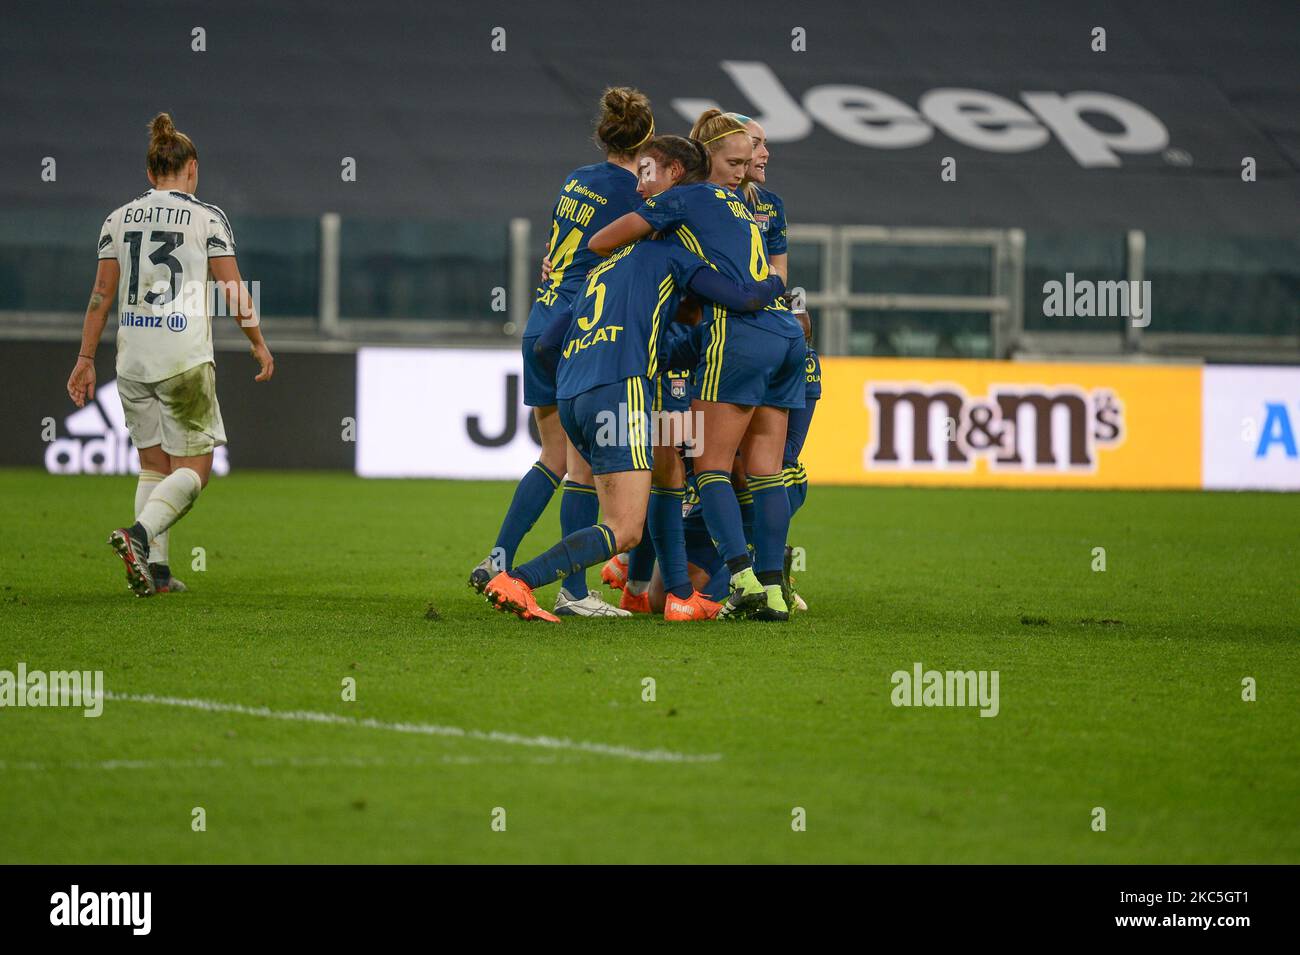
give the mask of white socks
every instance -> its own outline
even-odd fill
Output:
[[[134,516],[138,519],[152,493],[165,477],[161,472],[141,469],[139,476],[135,496]],[[168,564],[168,532],[163,532],[151,540],[148,560],[149,564]]]
[[[164,534],[168,528],[188,512],[201,491],[202,483],[198,473],[191,469],[182,467],[163,479],[155,486],[137,517],[137,521],[144,527],[152,540]]]

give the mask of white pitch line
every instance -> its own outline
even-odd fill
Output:
[[[445,725],[402,722],[387,722],[372,718],[365,719],[304,710],[284,711],[209,700],[104,692],[105,700],[174,706],[209,712],[230,713],[290,721],[349,726],[410,734],[451,737],[529,747],[559,750],[570,750],[646,762],[701,763],[721,761],[722,753],[692,754],[662,749],[643,750],[626,746],[545,736],[528,736],[510,732],[477,730]]]
[[[471,765],[490,763],[514,764],[516,760],[510,756],[482,757],[445,755],[435,759],[422,758],[391,760],[380,757],[260,757],[243,760],[209,759],[113,759],[94,761],[47,762],[26,760],[16,761],[0,760],[0,771],[29,771],[44,772],[56,770],[87,771],[206,769],[273,768],[360,768],[422,767],[437,764]],[[535,756],[528,759],[528,763],[555,765],[559,758],[554,756]]]

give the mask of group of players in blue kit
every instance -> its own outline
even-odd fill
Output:
[[[786,225],[781,199],[764,188],[768,155],[763,127],[749,117],[710,109],[700,116],[688,137],[656,135],[649,100],[635,89],[611,88],[603,96],[596,134],[606,161],[576,169],[566,179],[555,205],[542,280],[523,336],[525,403],[533,408],[543,446],[539,459],[518,484],[492,552],[472,572],[469,583],[496,608],[531,621],[662,612],[666,620],[747,619],[783,621],[807,604],[793,590],[786,538],[791,518],[806,497],[807,477],[798,459],[820,391],[820,363],[812,346],[809,318],[786,307]],[[518,546],[561,486],[561,541],[533,559],[515,564]],[[603,563],[602,579],[623,591],[618,608],[587,588],[586,568]],[[554,615],[538,605],[535,590],[561,580]]]

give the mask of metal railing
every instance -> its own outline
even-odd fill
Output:
[[[801,225],[790,228],[790,242],[820,245],[820,271],[814,288],[804,286],[808,308],[816,311],[819,347],[826,355],[849,354],[849,313],[855,309],[911,311],[929,310],[990,313],[993,321],[994,354],[1003,355],[1022,329],[1024,234],[1019,230],[985,230],[851,226]],[[851,256],[855,244],[925,247],[982,246],[992,251],[990,284],[992,296],[938,295],[907,293],[856,293],[851,290]],[[332,212],[321,216],[321,331],[326,337],[351,339],[380,331],[399,334],[403,329],[424,338],[430,323],[417,320],[376,321],[341,318],[339,312],[339,217]],[[532,245],[530,220],[516,217],[509,224],[508,322],[499,328],[505,336],[521,335],[531,305],[533,281],[540,254]],[[478,329],[496,344],[497,330]],[[445,321],[437,324],[443,333],[453,331]],[[799,276],[791,276],[792,284],[799,285]]]
[[[991,317],[994,356],[1004,356],[1023,328],[1024,233],[1019,229],[1003,230],[941,228],[905,228],[862,226],[792,226],[789,231],[790,242],[821,245],[820,257],[823,264],[820,290],[807,292],[809,308],[818,307],[819,349],[828,355],[849,354],[850,311],[856,310],[913,312],[928,311],[988,313]],[[991,251],[990,295],[953,295],[906,292],[868,293],[852,291],[852,255],[855,246],[863,244],[902,247],[985,247]],[[791,276],[791,283],[799,285],[799,276]]]
[[[985,229],[799,225],[789,227],[790,243],[817,246],[821,265],[818,286],[805,294],[817,328],[819,350],[828,355],[851,354],[852,313],[856,311],[911,313],[981,313],[989,315],[990,358],[1102,357],[1135,360],[1300,361],[1300,335],[1260,335],[1160,330],[1159,301],[1145,303],[1142,321],[1122,320],[1103,328],[1070,321],[1052,329],[1026,329],[1026,233],[1020,229]],[[905,249],[986,248],[989,252],[988,295],[853,291],[853,251],[862,244]],[[1131,229],[1123,235],[1122,279],[1139,285],[1148,277],[1146,233]],[[811,283],[811,276],[791,275],[792,287]]]
[[[791,288],[803,288],[823,355],[853,354],[855,329],[870,325],[863,313],[931,313],[918,324],[940,329],[962,314],[988,315],[987,355],[996,358],[1034,357],[1181,358],[1239,361],[1300,361],[1300,334],[1243,334],[1217,330],[1177,331],[1159,325],[1159,301],[1147,304],[1146,322],[1124,321],[1105,325],[1035,320],[1026,328],[1026,235],[1022,229],[986,229],[810,225],[791,225]],[[363,343],[513,347],[526,324],[541,254],[528,219],[511,219],[506,229],[505,313],[489,312],[486,288],[482,317],[438,318],[433,315],[412,318],[347,316],[342,309],[343,220],[336,212],[319,217],[319,262],[317,315],[290,318],[267,314],[275,324],[274,340],[299,350],[347,350]],[[11,311],[0,313],[0,337],[76,339],[80,334],[80,312]],[[960,276],[941,275],[939,284],[984,289],[988,292],[958,294],[917,291],[934,279],[934,270],[948,268],[941,250],[986,249],[987,265],[963,262]],[[1148,244],[1145,232],[1132,229],[1122,236],[1122,271],[1113,277],[1141,284],[1148,272]],[[898,250],[888,266],[864,269],[859,258],[864,247]],[[221,345],[243,346],[238,329],[221,324],[213,328]],[[817,264],[812,267],[795,264],[815,249]],[[902,336],[916,335],[904,322]]]

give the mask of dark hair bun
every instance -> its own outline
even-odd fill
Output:
[[[653,128],[653,116],[649,99],[643,92],[630,87],[612,87],[605,90],[601,99],[601,111],[597,123],[595,138],[597,143],[609,153],[629,153],[646,140]]]
[[[164,112],[159,112],[150,123],[150,127],[151,138],[155,140],[170,138],[175,135],[176,131],[173,121],[168,113]]]

